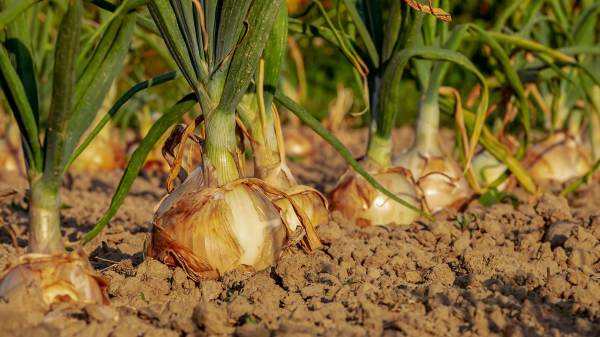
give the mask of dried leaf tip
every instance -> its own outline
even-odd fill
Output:
[[[444,22],[448,23],[452,21],[451,15],[440,8],[432,7],[431,0],[428,0],[428,5],[424,5],[414,0],[404,0],[408,5],[414,9],[422,12],[431,14]]]

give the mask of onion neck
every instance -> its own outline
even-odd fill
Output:
[[[206,136],[206,154],[208,158],[214,166],[218,175],[218,185],[222,186],[235,180],[240,178],[237,164],[235,160],[237,143],[235,129],[235,115],[233,112],[229,113],[216,109],[205,122]]]
[[[58,251],[64,251],[64,247],[62,241],[62,237],[60,229],[60,185],[49,184],[47,181],[42,180],[41,176],[30,179],[30,187],[29,218],[28,253],[36,253],[49,254]]]
[[[377,133],[373,132],[370,138],[367,153],[367,159],[373,161],[382,168],[390,167],[392,164],[391,158],[392,144],[392,140],[391,135],[387,137],[380,137]]]
[[[421,101],[419,107],[419,112],[416,129],[416,138],[413,147],[417,149],[421,152],[436,154],[440,152],[438,143],[439,131],[439,125],[440,113],[437,94],[432,98],[425,96]]]

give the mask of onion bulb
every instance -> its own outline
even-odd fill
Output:
[[[25,174],[26,170],[21,142],[21,138],[19,130],[13,117],[12,123],[8,124],[8,122],[4,125],[10,125],[5,129],[6,133],[0,135],[0,169],[7,171],[18,172]],[[0,119],[0,123],[6,122],[1,120]]]
[[[394,165],[409,170],[418,188],[421,193],[425,203],[430,212],[434,213],[447,207],[457,210],[461,209],[466,203],[470,196],[470,189],[469,184],[455,160],[443,154],[436,148],[432,146],[423,146],[417,143],[417,145],[404,152],[392,162]]]
[[[480,182],[486,185],[490,185],[492,183],[497,179],[507,170],[507,166],[497,160],[492,154],[485,150],[475,156],[471,162],[471,166],[473,169],[476,179]],[[500,191],[504,190],[508,181],[506,180],[496,187]]]
[[[555,133],[547,139],[532,146],[528,151],[522,161],[523,165],[530,173],[536,182],[543,184],[554,182],[562,183],[570,179],[579,178],[588,173],[591,167],[591,156],[581,143],[581,138],[563,131]]]
[[[92,303],[109,305],[109,300],[106,291],[110,281],[104,277],[96,275],[83,250],[77,250],[69,254],[65,252],[58,252],[51,255],[45,254],[28,254],[20,256],[18,260],[8,265],[0,276],[0,297],[9,298],[13,295],[18,297],[19,289],[32,286],[38,287],[45,302],[49,305],[53,303],[69,303],[74,305]]]
[[[409,224],[418,219],[419,214],[389,198],[374,187],[353,169],[349,168],[340,178],[336,186],[330,194],[330,212],[339,211],[345,219],[360,227],[379,225],[386,225],[390,223],[403,224]],[[372,176],[377,181],[387,190],[416,207],[420,208],[419,200],[411,181],[404,176],[403,170],[393,167],[385,169],[376,168],[374,164],[370,164],[367,170]]]
[[[168,265],[182,267],[193,280],[199,280],[201,276],[217,278],[229,270],[258,271],[273,265],[281,257],[294,234],[284,221],[267,194],[277,194],[281,192],[256,179],[239,179],[220,187],[217,186],[215,169],[206,157],[203,161],[181,185],[163,199],[156,209],[154,219],[145,242],[144,255],[158,260]],[[293,202],[297,214],[306,234],[303,238],[303,246],[309,251],[319,248],[321,244],[305,213]]]
[[[112,138],[106,137],[101,134],[93,139],[87,147],[77,158],[73,163],[69,169],[75,172],[92,171],[111,171],[123,165],[124,161],[124,153],[119,144]]]
[[[283,136],[285,140],[285,150],[286,154],[296,157],[310,157],[314,154],[313,143],[309,137],[299,130],[300,126],[283,127]]]

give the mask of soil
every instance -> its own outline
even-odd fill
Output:
[[[484,208],[474,199],[464,213],[476,216],[460,229],[455,226],[454,214],[443,212],[436,214],[437,221],[417,221],[411,224],[358,228],[342,220],[338,213],[332,213],[329,224],[316,227],[325,246],[311,257],[302,252],[284,257],[273,267],[254,274],[236,271],[225,274],[222,280],[207,280],[195,283],[179,268],[172,270],[157,261],[143,261],[142,248],[154,207],[164,195],[165,175],[142,171],[118,213],[99,236],[83,248],[97,272],[110,278],[110,306],[85,305],[78,307],[62,304],[46,308],[27,298],[0,301],[0,336],[300,336],[494,336],[596,336],[600,326],[600,183],[588,184],[567,199],[548,194],[530,202],[528,195],[518,190],[514,193],[523,199],[518,211],[509,204],[499,204]],[[76,243],[106,211],[122,171],[103,173],[85,173],[68,177],[63,188],[63,235],[65,241]],[[319,150],[311,162],[294,162],[289,164],[298,181],[328,193],[346,167],[345,162],[330,147],[319,145]],[[21,196],[5,199],[0,207],[0,215],[18,234],[19,255],[24,253],[27,242],[27,216]],[[8,232],[4,227],[0,231],[0,270],[18,255]],[[365,130],[339,135],[358,156],[367,144]],[[0,172],[0,190],[9,187],[24,189],[28,186],[24,178],[10,172]],[[395,129],[396,151],[400,151],[413,141],[411,128]],[[451,134],[444,134],[445,141],[451,138]]]

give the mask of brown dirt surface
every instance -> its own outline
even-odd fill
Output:
[[[118,213],[98,237],[83,248],[98,273],[110,278],[110,306],[85,305],[78,307],[65,304],[46,307],[26,292],[20,298],[0,299],[0,336],[311,336],[596,336],[600,327],[600,183],[589,184],[567,199],[547,194],[531,204],[524,203],[517,211],[506,203],[484,208],[474,199],[464,213],[476,215],[463,229],[456,229],[452,213],[436,213],[437,222],[419,221],[410,224],[358,228],[342,220],[338,213],[332,213],[330,223],[316,228],[326,246],[311,257],[303,253],[283,257],[274,267],[253,274],[236,271],[225,274],[222,280],[204,280],[195,284],[180,268],[170,269],[156,260],[143,261],[141,252],[154,207],[164,194],[165,176],[142,172]],[[64,208],[62,212],[64,241],[77,243],[106,211],[122,172],[69,175],[62,192]],[[299,181],[328,193],[347,165],[329,146],[321,146],[312,162],[290,164]],[[19,254],[25,253],[27,242],[27,215],[22,195],[4,199],[0,207],[0,216],[18,235]],[[0,270],[18,255],[7,230],[0,228]],[[366,146],[365,130],[339,136],[357,156]],[[7,172],[0,172],[0,190],[9,187],[24,190],[27,186],[25,178]],[[397,152],[412,142],[412,132],[407,128],[396,131]],[[527,194],[514,192],[526,201]]]

